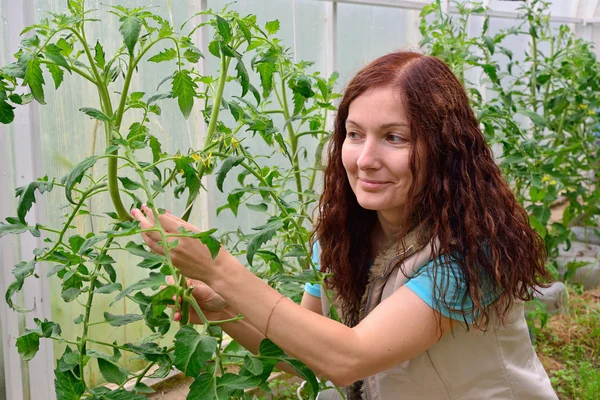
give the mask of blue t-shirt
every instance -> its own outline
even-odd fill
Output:
[[[443,315],[449,318],[462,321],[466,318],[467,323],[472,323],[472,315],[471,311],[474,307],[471,297],[467,296],[463,302],[464,293],[466,292],[466,284],[460,274],[459,266],[452,258],[449,265],[445,263],[443,257],[437,257],[438,269],[434,282],[434,276],[433,272],[434,264],[433,260],[418,270],[416,274],[407,281],[404,286],[411,290],[427,304],[434,309],[438,311]],[[311,295],[320,298],[321,294],[319,284],[315,284],[305,283],[305,291]],[[488,292],[484,300],[484,306],[491,304],[499,296],[492,292]],[[318,242],[313,247],[313,254],[312,259],[319,269]],[[445,291],[445,302],[434,299],[435,281],[437,285],[436,296]],[[464,310],[465,316],[460,312],[454,310]]]

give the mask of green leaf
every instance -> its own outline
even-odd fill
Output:
[[[297,360],[293,359],[289,359],[284,361],[292,366],[299,374],[301,376],[311,385],[307,388],[312,389],[312,392],[310,398],[315,398],[315,396],[319,391],[319,384],[313,372],[305,365],[301,362]]]
[[[217,30],[225,42],[229,42],[231,38],[231,29],[228,21],[224,19],[218,15],[216,15]]]
[[[238,375],[231,373],[226,373],[219,377],[217,381],[219,386],[227,387],[227,388],[235,390],[242,389],[247,389],[252,388],[257,386],[257,380],[252,376],[242,375]]]
[[[121,25],[119,29],[124,39],[125,44],[128,49],[130,55],[133,55],[134,48],[138,40],[141,30],[142,25],[142,21],[139,17],[135,16],[124,16],[120,19]]]
[[[110,391],[102,394],[101,399],[104,400],[147,400],[147,397],[142,395],[127,391],[123,389],[119,389],[115,391]],[[139,384],[139,385],[147,386],[143,384]],[[150,391],[145,393],[151,393]],[[133,388],[135,389],[138,385]]]
[[[39,349],[40,334],[36,332],[29,332],[17,338],[16,343],[17,348],[20,355],[23,360],[28,361],[34,358]]]
[[[199,375],[206,363],[212,356],[217,347],[217,340],[213,337],[199,334],[192,326],[186,325],[181,328],[175,336],[174,365],[187,376],[195,377]]]
[[[30,55],[27,61],[27,70],[26,68],[23,84],[29,86],[32,94],[37,101],[41,104],[46,104],[44,96],[43,86],[45,82],[43,76],[40,59],[36,56]]]
[[[236,21],[240,30],[244,36],[249,45],[251,44],[251,41],[252,35],[250,31],[243,21],[239,19],[236,20]]]
[[[284,225],[281,219],[277,217],[272,217],[267,224],[255,229],[260,229],[260,232],[253,236],[248,246],[247,251],[247,259],[249,264],[252,265],[254,255],[259,248],[265,243],[273,238],[277,231]]]
[[[119,366],[103,358],[97,358],[98,366],[100,371],[102,375],[108,382],[116,384],[121,385],[126,382],[128,374]]]
[[[534,124],[541,127],[546,127],[547,125],[547,121],[541,116],[537,113],[533,111],[524,109],[518,109],[517,112],[526,116],[529,117]]]
[[[306,75],[298,75],[290,80],[288,85],[293,91],[298,93],[302,95],[303,97],[308,98],[313,97],[316,93],[312,90],[312,86],[310,78]]]
[[[65,184],[65,195],[70,203],[75,204],[72,197],[72,190],[75,184],[81,182],[86,171],[92,167],[96,162],[98,158],[97,156],[92,156],[85,159],[78,164],[75,168],[62,178],[61,183]]]
[[[202,54],[198,49],[194,48],[189,48],[185,50],[184,55],[183,55],[186,60],[191,63],[197,63],[203,55]]]
[[[240,78],[240,84],[242,88],[242,92],[241,97],[243,97],[247,94],[249,87],[250,79],[249,81],[249,76],[247,70],[244,65],[242,60],[238,60],[236,65],[237,77],[239,80]]]
[[[55,65],[51,64],[47,64],[47,67],[53,79],[54,85],[55,83],[55,87],[57,90],[63,81],[64,77],[64,73],[61,68]]]
[[[262,87],[263,87],[263,96],[267,97],[272,90],[273,80],[273,75],[277,68],[276,64],[273,62],[262,62],[255,64],[256,68],[260,75]]]
[[[247,355],[244,359],[244,365],[249,372],[254,375],[258,375],[262,374],[263,370],[263,365],[260,359]]]
[[[188,400],[217,400],[214,395],[213,389],[215,382],[215,376],[211,373],[206,373],[199,376],[190,386],[190,390],[188,396],[185,398]]]
[[[260,343],[259,348],[259,355],[267,357],[282,358],[286,357],[282,349],[269,339],[264,338]]]
[[[149,277],[141,280],[135,283],[124,290],[116,297],[113,303],[120,300],[129,294],[134,291],[143,289],[151,287],[159,287],[165,283],[165,275],[161,273],[157,273],[151,272]]]
[[[267,31],[270,35],[274,34],[279,31],[280,27],[280,23],[279,20],[275,20],[266,23],[265,27]]]
[[[96,244],[106,239],[107,237],[103,235],[99,235],[101,236],[93,236],[87,239],[86,240],[81,246],[79,250],[79,254],[83,255],[86,254],[87,250],[90,249]]]
[[[120,283],[111,283],[106,285],[105,285],[98,288],[94,290],[94,293],[103,294],[109,294],[115,291],[119,291],[123,289]]]
[[[105,321],[109,323],[109,325],[114,326],[120,326],[128,324],[137,321],[144,319],[142,315],[132,314],[118,315],[114,315],[107,312],[104,312]]]
[[[245,156],[229,156],[223,163],[217,175],[216,182],[218,189],[223,193],[223,186],[224,180],[228,172],[234,167],[240,164],[244,160]]]
[[[74,253],[77,253],[80,249],[83,244],[86,240],[85,238],[78,234],[77,234],[70,237],[69,237],[68,241],[71,248]]]
[[[209,52],[213,55],[218,58],[220,58],[220,41],[218,40],[214,40],[210,42],[208,46]]]
[[[163,62],[170,61],[176,58],[177,58],[177,54],[176,50],[172,48],[169,48],[155,55],[148,59],[149,62],[153,62],[158,63]]]
[[[77,378],[69,371],[62,372],[57,368],[55,371],[55,379],[54,381],[57,400],[79,400],[85,392],[86,388],[83,382]]]
[[[53,181],[48,181],[46,177],[45,179],[35,181],[26,186],[20,187],[16,189],[16,194],[19,198],[17,209],[17,215],[20,221],[24,224],[26,224],[25,218],[28,212],[36,201],[35,195],[35,191],[38,190],[40,194],[52,191],[53,187]]]
[[[185,70],[182,70],[175,73],[173,77],[173,84],[172,89],[174,97],[178,98],[178,102],[181,112],[187,120],[193,107],[195,94],[195,90],[198,86],[191,78],[189,71]]]
[[[118,177],[118,178],[121,182],[124,188],[128,190],[136,190],[142,187],[143,186],[139,183],[134,181],[126,177]]]
[[[490,37],[486,35],[484,35],[483,38],[485,45],[493,56],[495,49],[495,45],[494,40]]]
[[[265,203],[260,203],[256,204],[246,203],[246,207],[251,210],[258,212],[266,212],[268,209],[268,205]]]
[[[80,289],[76,287],[72,287],[65,290],[61,293],[61,296],[66,303],[70,302],[74,300],[82,293]]]
[[[105,53],[101,44],[98,40],[94,49],[95,51],[94,59],[96,63],[96,64],[100,69],[104,69],[106,62],[105,57]]]
[[[7,218],[8,224],[0,222],[0,238],[6,235],[13,234],[19,234],[30,231],[34,236],[39,237],[40,233],[36,227],[28,226],[24,223],[21,222],[16,219],[12,218]]]
[[[69,64],[65,57],[62,54],[62,49],[55,44],[50,44],[46,46],[45,56],[50,60],[55,63],[59,66],[64,68],[71,73],[71,69]]]
[[[108,116],[101,111],[97,109],[93,108],[85,107],[84,108],[80,108],[79,110],[92,118],[106,122],[111,122],[112,118]]]
[[[6,101],[7,99],[6,92],[0,89],[0,123],[5,124],[9,124],[13,122],[15,117],[14,110],[15,108]]]

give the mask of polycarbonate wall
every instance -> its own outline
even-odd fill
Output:
[[[393,50],[416,49],[421,38],[418,29],[419,10],[412,7],[416,2],[385,0],[356,4],[315,0],[240,0],[230,6],[241,14],[255,14],[261,24],[274,19],[280,19],[281,29],[278,35],[296,53],[296,60],[311,60],[315,62],[313,70],[323,72],[335,70],[340,72],[338,90],[342,90],[352,75],[374,58]],[[76,110],[82,107],[98,107],[98,97],[92,86],[77,76],[67,76],[57,95],[52,88],[51,78],[47,75],[47,106],[19,107],[16,123],[0,128],[0,220],[15,214],[14,188],[41,176],[60,177],[82,159],[104,148],[104,135],[95,122]],[[19,361],[14,344],[19,331],[24,328],[24,319],[1,305],[0,310],[1,338],[0,357],[4,356],[4,364],[0,366],[0,400],[27,398],[28,394],[37,399],[52,398],[52,353],[39,355],[28,365]],[[0,66],[9,63],[17,48],[14,42],[24,23],[18,21],[15,15],[30,23],[43,16],[48,11],[59,12],[66,8],[66,0],[0,0]],[[168,100],[161,103],[162,115],[152,117],[150,128],[153,134],[159,137],[169,152],[201,146],[204,127],[197,102],[189,121],[183,119],[175,101]],[[246,231],[264,216],[241,207],[236,219],[228,209],[216,217],[215,210],[226,202],[226,195],[218,191],[213,181],[208,181],[210,196],[203,198],[193,214],[193,222],[205,228],[216,227],[221,231],[234,230],[239,226]],[[101,24],[89,24],[88,40],[100,38],[108,55],[121,43],[117,18],[106,13],[108,5],[119,4],[127,7],[154,6],[153,11],[169,19],[167,0],[88,0],[87,7],[100,9]],[[26,286],[26,297],[49,291],[49,302],[44,298],[45,304],[37,304],[36,316],[48,315],[62,326],[65,337],[75,337],[81,328],[71,323],[81,312],[81,307],[73,303],[65,306],[60,297],[60,287],[55,279],[46,280],[42,265],[40,282]],[[588,39],[600,41],[600,25],[584,25],[574,18],[577,12],[583,17],[594,18],[597,1],[572,1],[554,0],[553,15],[577,28],[577,32]],[[0,261],[2,269],[0,288],[3,292],[12,279],[11,270],[17,261],[30,257],[32,248],[42,246],[34,239],[24,236],[18,241],[13,236],[0,239]],[[35,206],[40,223],[57,226],[66,212],[60,188],[54,190]],[[159,81],[172,72],[173,64],[142,65],[130,88],[135,92],[143,87],[152,95]],[[133,341],[149,332],[141,322],[118,328],[96,326],[92,334],[105,341]],[[173,21],[177,27],[204,4],[213,9],[220,9],[231,0],[171,0]],[[515,20],[501,13],[513,11],[520,3],[491,0],[486,3],[498,12],[490,21],[490,32],[513,25]],[[146,272],[130,266],[136,263],[123,255],[116,261],[123,287],[142,278]],[[118,308],[109,306],[110,296],[98,296],[92,320],[100,320],[103,310],[118,313],[136,312],[138,307],[130,303],[120,303]],[[162,195],[158,204],[177,213],[182,211],[184,199],[177,201]],[[94,200],[91,211],[110,209],[110,200],[106,197]],[[89,231],[92,227],[89,219],[80,218],[73,233]],[[511,44],[516,57],[522,57],[526,44],[515,39]],[[204,65],[212,75],[217,72],[217,60],[210,56]],[[474,34],[482,25],[482,17],[475,17],[470,21]],[[256,153],[267,150],[258,140],[252,143],[252,152]],[[107,228],[107,222],[95,221],[94,232]],[[226,179],[225,193],[235,185],[235,178]],[[62,353],[64,347],[56,343],[53,347],[55,357]],[[238,88],[233,85],[224,97],[238,95]],[[403,5],[407,8],[383,7],[382,3]],[[124,128],[134,121],[133,115],[123,122]],[[94,373],[93,380],[100,384],[100,374]],[[314,149],[307,149],[309,163]],[[282,160],[275,157],[270,162],[277,163]],[[36,378],[29,382],[29,373]],[[276,120],[276,124],[282,125],[282,119]],[[4,393],[5,384],[9,394]]]

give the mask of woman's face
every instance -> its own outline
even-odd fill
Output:
[[[377,211],[386,215],[388,219],[396,219],[401,213],[402,207],[407,203],[407,195],[413,179],[409,165],[411,148],[409,124],[404,109],[396,92],[390,86],[371,90],[360,95],[350,104],[346,127],[347,134],[342,149],[342,161],[348,176],[349,182],[358,202],[363,208]]]

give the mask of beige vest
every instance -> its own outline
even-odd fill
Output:
[[[538,400],[558,399],[531,343],[525,318],[523,301],[514,303],[508,315],[506,324],[496,329],[490,327],[486,333],[471,328],[468,332],[464,326],[457,324],[453,333],[448,333],[437,343],[423,353],[397,366],[367,378],[363,381],[362,398],[366,400],[455,400]],[[377,258],[370,272],[370,277],[361,312],[361,317],[368,315],[373,309],[409,280],[398,270],[403,258],[405,275],[412,276],[433,258],[431,243],[421,244],[409,245],[405,254],[396,254],[395,245]],[[329,304],[321,287],[323,315],[329,315]]]

